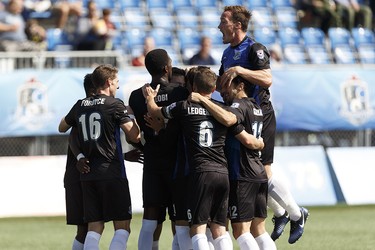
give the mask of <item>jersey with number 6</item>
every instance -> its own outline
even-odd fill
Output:
[[[82,152],[89,161],[90,173],[81,175],[81,180],[93,180],[117,178],[124,178],[126,177],[120,137],[120,125],[132,121],[129,117],[124,103],[119,99],[110,96],[102,95],[95,96],[86,98],[78,101],[73,107],[65,118],[66,123],[78,129],[78,133],[80,145]]]
[[[162,108],[163,116],[169,119],[174,118],[180,122],[182,129],[186,145],[187,159],[190,167],[191,173],[213,171],[221,173],[228,174],[227,163],[224,153],[224,144],[227,131],[227,127],[219,123],[202,105],[188,101],[181,101]],[[222,104],[213,100],[211,100],[224,108],[228,108]]]

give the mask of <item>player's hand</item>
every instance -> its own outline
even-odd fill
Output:
[[[156,97],[158,92],[160,88],[160,84],[159,83],[155,89],[154,89],[149,85],[151,84],[146,84],[142,87],[142,91],[143,95],[145,98],[146,100],[148,97],[152,97],[152,98]]]
[[[81,159],[77,161],[76,166],[77,170],[81,173],[83,174],[88,173],[90,172],[89,161],[87,158],[81,158]]]
[[[147,115],[144,115],[144,119],[146,123],[146,127],[147,126],[151,128],[156,132],[159,133],[160,130],[165,128],[165,124],[163,120],[159,118],[154,118],[149,115],[150,114],[145,114]]]
[[[192,101],[190,102],[200,103],[201,101],[202,96],[198,93],[196,92],[192,92],[188,98],[188,100]]]
[[[132,149],[124,154],[125,161],[136,162],[143,164],[144,160],[144,155],[142,151],[138,149]]]
[[[239,75],[239,71],[240,67],[238,66],[234,66],[225,71],[221,77],[220,78],[220,84],[222,88],[228,87],[230,86],[233,79]]]

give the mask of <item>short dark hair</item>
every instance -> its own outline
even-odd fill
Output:
[[[93,74],[89,73],[85,75],[84,80],[84,87],[86,95],[86,97],[90,96],[96,92],[95,89],[95,88],[92,81],[92,75]]]
[[[162,49],[154,49],[147,53],[145,59],[145,66],[148,71],[152,76],[157,75],[162,75],[165,66],[168,65],[170,59],[166,50]]]
[[[94,86],[96,90],[103,89],[107,80],[109,79],[113,79],[115,78],[117,73],[118,73],[118,69],[115,67],[109,64],[104,64],[106,65],[100,65],[97,67],[95,69],[92,74],[92,76],[91,78]]]
[[[227,11],[231,12],[232,14],[232,21],[235,22],[240,22],[242,31],[246,32],[248,28],[249,22],[251,18],[252,14],[250,11],[243,6],[225,6],[224,8],[224,12]]]
[[[209,94],[213,92],[216,86],[217,76],[209,67],[205,68],[201,67],[200,69],[198,66],[198,69],[194,77],[194,86],[197,91],[202,93],[205,94]]]
[[[240,76],[236,76],[232,81],[233,86],[235,87],[242,83],[244,84],[244,91],[248,97],[252,97],[253,92],[255,87],[256,86],[252,84],[246,80],[242,77]]]

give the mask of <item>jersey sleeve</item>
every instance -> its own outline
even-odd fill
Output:
[[[131,121],[131,118],[130,118],[125,105],[123,101],[119,99],[116,98],[116,120],[118,120],[118,124],[120,125]]]
[[[255,70],[270,69],[270,55],[267,48],[263,45],[259,43],[254,43],[251,47],[249,51],[248,58],[251,66],[250,70]]]
[[[78,100],[74,106],[73,106],[69,112],[65,117],[65,122],[69,125],[73,127],[75,127],[77,126],[76,121],[76,117],[77,107],[80,106],[81,100]]]

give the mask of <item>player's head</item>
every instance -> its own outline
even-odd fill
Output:
[[[185,75],[186,77],[186,71],[184,69],[176,67],[172,67],[172,75],[171,82],[179,84],[179,85],[184,87],[186,84]]]
[[[118,78],[118,69],[111,65],[107,64],[105,65],[101,65],[96,68],[95,69],[92,74],[92,81],[96,90],[102,90],[108,88],[110,89],[110,93],[113,97],[115,93],[118,88],[119,88],[118,83],[119,83]]]
[[[172,75],[172,62],[166,50],[162,49],[154,49],[147,53],[146,57],[145,58],[145,66],[151,76],[155,77],[159,77],[163,76],[167,74],[168,76],[168,80],[170,80]]]
[[[216,87],[217,75],[208,67],[198,67],[198,69],[196,73],[195,74],[193,84],[193,91],[203,94],[210,94],[214,91]]]
[[[223,43],[226,44],[230,43],[234,40],[236,36],[247,32],[248,27],[251,16],[251,12],[246,9],[245,7],[241,6],[225,6],[220,18],[220,23],[218,27],[221,32],[222,32],[223,36]]]
[[[229,86],[221,90],[221,95],[225,103],[228,105],[232,104],[234,98],[239,98],[248,97],[249,95],[250,89],[252,85],[247,81],[243,78],[239,76],[238,76],[234,78]]]
[[[96,92],[96,90],[93,84],[92,79],[92,75],[93,74],[89,73],[85,75],[84,80],[84,87],[86,95],[86,97],[88,97],[94,95]]]

